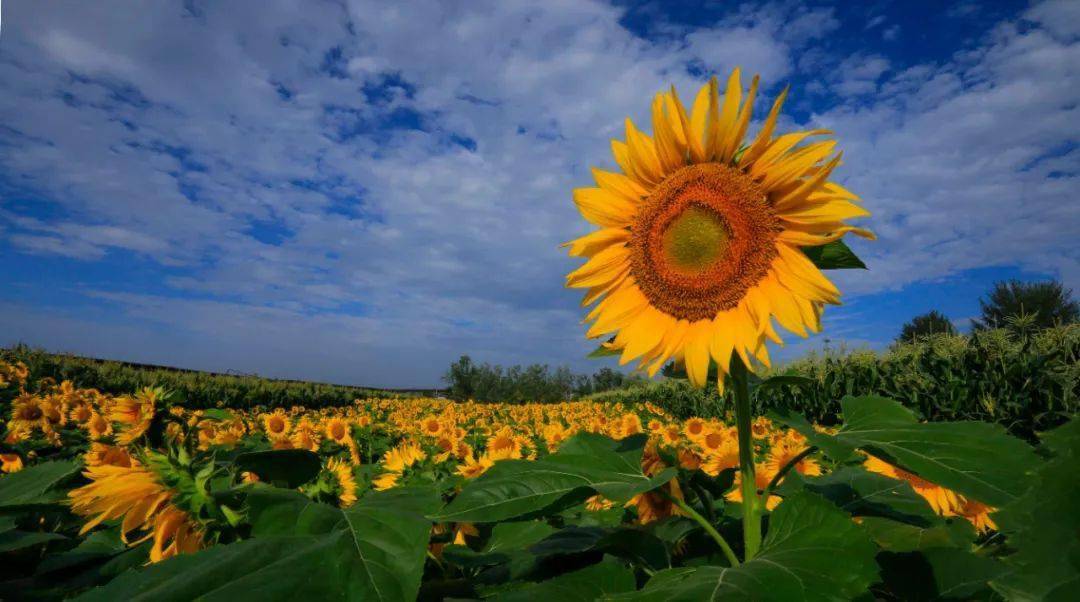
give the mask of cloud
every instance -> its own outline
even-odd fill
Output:
[[[171,339],[187,341],[175,360],[212,368],[201,357],[293,375],[308,368],[330,379],[393,385],[431,384],[454,354],[469,353],[491,362],[546,361],[587,369],[576,294],[560,287],[571,266],[557,245],[587,231],[570,202],[570,189],[589,184],[589,165],[611,166],[609,139],[620,135],[625,115],[645,123],[650,94],[674,83],[686,100],[705,75],[741,65],[746,73],[761,73],[770,98],[788,78],[824,73],[808,121],[835,129],[847,154],[842,177],[865,198],[883,241],[860,247],[874,271],[844,284],[859,295],[985,265],[1016,263],[1077,278],[1077,257],[1068,252],[1069,225],[1077,222],[1067,196],[1075,184],[1076,52],[1075,31],[1058,23],[1071,9],[1065,2],[1034,6],[1021,24],[1002,23],[974,48],[940,63],[909,66],[871,52],[829,53],[823,37],[840,27],[833,11],[780,4],[739,8],[708,25],[654,21],[650,36],[626,28],[623,9],[600,3],[564,0],[548,2],[316,4],[299,11],[286,1],[209,4],[196,11],[156,3],[134,13],[87,4],[20,3],[7,8],[0,58],[0,214],[7,242],[21,252],[117,265],[137,259],[168,268],[150,290],[116,281],[113,289],[79,288],[67,295],[110,308],[111,325],[147,335],[134,344],[152,356],[167,357]],[[39,307],[40,331],[63,343]]]

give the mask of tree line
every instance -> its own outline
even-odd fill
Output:
[[[642,377],[627,375],[611,368],[605,367],[591,375],[574,373],[566,366],[554,368],[541,364],[523,366],[517,365],[507,368],[486,363],[478,364],[467,355],[463,355],[450,366],[443,379],[448,385],[446,396],[458,401],[471,400],[485,402],[523,403],[530,402],[553,403],[577,398],[597,392],[622,388]]]

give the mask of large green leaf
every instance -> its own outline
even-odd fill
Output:
[[[493,600],[497,602],[531,602],[537,600],[557,600],[561,602],[592,602],[616,594],[633,591],[635,587],[634,572],[628,567],[615,559],[607,558],[601,562],[580,570],[564,574],[545,581],[496,596]]]
[[[270,483],[279,483],[288,488],[296,488],[314,479],[319,473],[321,466],[319,455],[303,449],[284,449],[244,453],[237,456],[234,462],[240,470],[249,471],[257,475],[262,481]]]
[[[1080,586],[1080,467],[1080,420],[1075,419],[1044,436],[1044,443],[1053,457],[1036,470],[1031,490],[993,516],[1000,529],[1007,534],[1009,546],[1017,552],[1005,559],[1009,572],[992,582],[993,588],[1011,600],[1073,600]]]
[[[939,518],[924,498],[918,495],[906,481],[897,480],[856,467],[843,466],[830,473],[816,477],[805,477],[793,473],[788,475],[777,492],[784,496],[792,494],[803,488],[823,496],[854,516],[881,517],[921,526],[930,526],[939,522]]]
[[[946,600],[996,600],[988,586],[988,581],[1001,573],[1001,564],[992,558],[975,554],[965,549],[948,547],[926,549],[916,553],[899,553],[884,552],[877,557],[881,568],[882,583],[878,587],[890,594],[884,599],[898,599],[912,602]]]
[[[866,265],[858,257],[842,240],[839,239],[827,244],[818,246],[801,247],[804,254],[820,269],[866,269]]]
[[[648,436],[638,435],[617,441],[594,433],[580,433],[563,444],[557,453],[536,461],[512,460],[498,462],[482,476],[471,482],[446,506],[432,518],[437,521],[494,522],[516,518],[540,512],[568,499],[578,501],[595,492],[617,502],[625,501],[638,493],[653,489],[671,479],[677,471],[672,467],[653,477],[646,476],[641,469],[641,457]]]
[[[66,499],[66,493],[54,489],[75,477],[81,468],[81,463],[71,460],[43,462],[20,471],[0,477],[0,511],[18,509],[30,506],[53,504]]]
[[[992,506],[1004,506],[1026,490],[1030,471],[1037,465],[1037,458],[1032,448],[1022,441],[1007,434],[1000,425],[981,422],[946,422],[920,423],[912,412],[895,401],[875,396],[857,397],[847,396],[840,401],[846,423],[834,436],[814,431],[802,417],[789,412],[777,412],[770,414],[773,419],[790,426],[806,436],[810,442],[838,461],[846,460],[853,449],[860,449],[935,483]]]
[[[948,422],[920,423],[912,412],[893,400],[877,397],[849,397],[840,401],[846,422],[835,438],[845,444],[859,448],[918,475],[925,479],[995,507],[1003,506],[1022,494],[1027,489],[1028,473],[1039,463],[1033,449],[1022,441],[1007,434],[1001,425],[981,422]]]
[[[87,600],[189,600],[197,597],[204,600],[290,600],[300,596],[317,599],[352,600],[405,600],[414,598],[419,590],[431,524],[427,519],[396,497],[372,494],[346,510],[306,500],[301,494],[262,487],[253,492],[250,510],[257,536],[236,544],[215,546],[196,554],[180,556],[136,572],[130,572],[83,596]],[[291,515],[295,519],[290,527],[287,518]]]
[[[736,567],[705,566],[670,569],[657,573],[641,591],[624,597],[636,600],[716,600],[721,599],[770,601],[851,599],[863,593],[877,578],[877,568],[874,559],[876,547],[849,516],[821,497],[807,492],[800,492],[784,500],[771,515],[769,529],[758,556]]]
[[[974,542],[976,535],[974,529],[969,522],[961,518],[948,521],[943,520],[931,526],[919,526],[871,516],[862,518],[861,526],[882,549],[891,552],[912,552],[936,548],[957,548],[968,547]]]
[[[44,543],[51,541],[68,539],[64,536],[56,533],[29,531],[12,530],[0,533],[0,553],[14,551]]]

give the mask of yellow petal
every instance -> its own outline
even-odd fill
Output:
[[[686,153],[685,146],[679,143],[672,121],[666,111],[664,94],[657,94],[654,99],[652,108],[653,128],[655,139],[655,145],[658,159],[664,174],[669,174],[686,165]]]
[[[639,203],[648,196],[649,190],[644,187],[634,179],[625,175],[593,168],[592,171],[593,176],[599,187],[611,193],[621,197],[636,204]]]
[[[637,204],[622,197],[611,193],[601,188],[578,188],[573,191],[573,200],[579,211],[586,220],[605,228],[628,226],[633,220],[637,213]]]
[[[838,153],[834,158],[813,176],[791,187],[791,191],[781,195],[773,195],[771,200],[775,211],[780,212],[797,207],[807,200],[810,194],[820,189],[827,180],[830,174],[841,161],[842,153]]]
[[[834,200],[821,203],[807,203],[790,210],[778,211],[777,214],[782,220],[799,224],[810,224],[826,222],[841,222],[848,219],[870,216],[870,212],[860,206],[845,200]]]
[[[697,387],[702,387],[707,383],[710,357],[710,345],[712,326],[712,320],[702,320],[692,324],[685,345],[685,364],[688,377],[691,383]]]
[[[730,157],[725,158],[729,144],[736,132],[736,125],[742,93],[740,78],[740,69],[736,67],[729,77],[722,108],[720,112],[718,126],[715,134],[716,138],[715,145],[715,161],[726,164]]]
[[[664,172],[657,156],[654,142],[651,138],[638,130],[630,119],[626,119],[626,130],[627,144],[629,148],[629,156],[636,172],[640,177],[653,184],[658,183],[663,179]]]
[[[770,145],[772,141],[772,136],[780,110],[786,98],[789,88],[785,87],[784,89],[774,102],[769,114],[755,140],[740,158],[739,166],[744,168],[754,163],[765,151]]]
[[[691,158],[695,163],[699,163],[711,161],[714,153],[715,146],[713,138],[710,134],[710,125],[719,120],[717,81],[714,77],[698,91],[691,113],[691,129],[690,144]]]
[[[564,247],[570,247],[568,254],[572,256],[592,256],[613,244],[624,243],[629,239],[630,231],[624,228],[607,228],[598,230],[562,245]]]
[[[601,285],[608,282],[629,269],[628,260],[630,251],[623,245],[616,245],[608,248],[598,253],[579,268],[567,276],[567,287],[582,288]]]

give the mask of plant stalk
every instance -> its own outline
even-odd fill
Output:
[[[683,500],[671,495],[662,488],[656,490],[661,493],[689,517],[703,527],[703,528],[720,547],[732,567],[738,566],[740,562],[732,549],[720,533],[716,530],[712,524]]]
[[[748,561],[756,555],[762,544],[760,502],[758,498],[755,473],[751,411],[748,384],[748,371],[738,354],[733,354],[731,361],[731,380],[735,403],[735,412],[738,437],[743,515],[744,545],[744,558]]]

